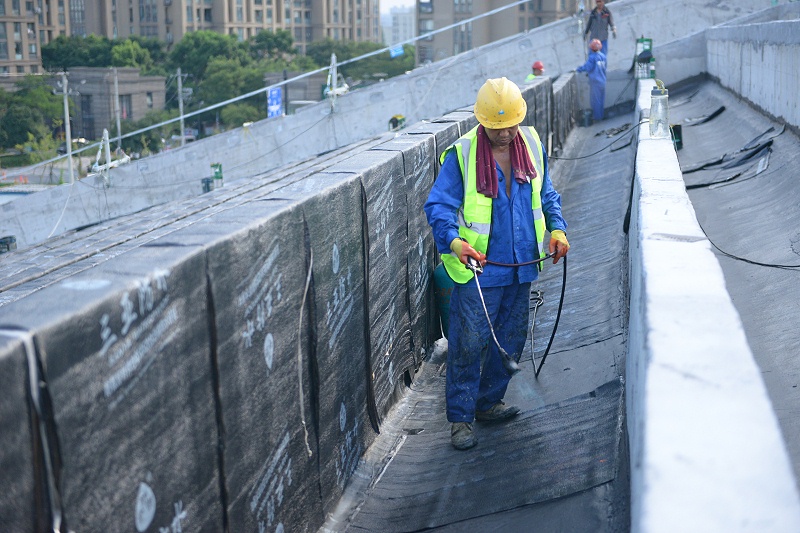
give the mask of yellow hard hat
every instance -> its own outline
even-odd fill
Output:
[[[478,92],[474,110],[477,119],[485,128],[494,129],[501,129],[510,127],[520,124],[525,118],[527,111],[527,105],[517,85],[505,78],[488,79]]]

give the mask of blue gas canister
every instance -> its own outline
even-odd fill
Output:
[[[449,319],[450,301],[454,283],[445,270],[443,262],[439,264],[434,270],[434,282],[435,300],[440,317],[444,336],[447,338],[449,327]]]

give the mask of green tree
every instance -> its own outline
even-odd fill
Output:
[[[17,90],[11,95],[12,100],[26,106],[38,109],[41,114],[42,118],[48,125],[52,125],[53,120],[59,120],[63,118],[63,96],[54,94],[53,89],[42,76],[28,75],[18,80],[15,84]]]
[[[175,46],[169,55],[169,66],[173,71],[180,67],[183,73],[192,76],[196,84],[204,78],[206,69],[210,60],[215,57],[221,57],[233,60],[238,58],[242,63],[249,62],[249,57],[244,45],[240,44],[234,36],[221,34],[213,31],[203,30],[186,34]]]
[[[17,103],[13,103],[3,115],[0,119],[0,128],[5,132],[5,148],[21,145],[29,141],[29,135],[34,139],[40,139],[48,133],[48,128],[44,125],[42,114],[38,109]]]
[[[112,43],[108,38],[94,35],[90,35],[86,37],[62,35],[42,47],[42,63],[44,68],[49,71],[63,71],[75,66],[100,67],[111,67],[111,53]]]
[[[179,121],[174,122],[142,133],[136,136],[123,139],[122,142],[123,148],[129,153],[134,152],[138,152],[142,154],[155,153],[159,152],[163,147],[163,140],[170,138],[173,133],[179,133],[180,130]],[[163,111],[160,110],[147,113],[144,118],[136,122],[129,120],[122,121],[122,127],[123,135],[135,131],[176,118],[178,114],[177,110]]]
[[[131,40],[125,40],[113,46],[111,52],[112,66],[121,67],[135,67],[140,69],[146,71],[152,68],[153,64],[149,51],[136,42]]]
[[[152,37],[145,37],[137,35],[131,35],[126,39],[136,43],[149,52],[151,58],[156,65],[164,66],[168,59],[168,56],[165,50],[165,44],[161,41]]]
[[[244,93],[243,84],[242,73],[244,69],[239,60],[220,57],[214,57],[208,63],[205,73],[205,77],[199,85],[199,92],[198,97],[207,105],[211,105],[234,97]]]
[[[343,76],[353,79],[373,80],[377,77],[394,77],[414,68],[415,48],[410,45],[403,45],[404,55],[392,58],[388,51],[345,65],[340,66],[338,70]],[[331,52],[336,54],[338,63],[357,57],[382,49],[384,46],[376,43],[368,42],[334,41],[330,39],[310,43],[307,47],[307,53],[318,65],[330,65]]]
[[[63,113],[62,97],[53,94],[52,89],[41,76],[28,75],[14,83],[17,89],[13,94],[5,91],[0,92],[0,147],[7,148],[28,143],[32,140],[38,142],[49,136],[50,128],[60,121]]]
[[[274,32],[267,30],[262,30],[250,40],[250,49],[251,55],[254,59],[273,58],[292,56],[296,55],[297,51],[294,46],[294,40],[290,31],[281,29]]]
[[[267,117],[262,105],[261,107],[248,103],[236,103],[224,107],[220,113],[221,120],[227,125],[233,127],[239,127],[248,122],[253,122]]]

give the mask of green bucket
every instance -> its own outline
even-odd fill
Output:
[[[444,337],[447,338],[449,327],[449,319],[450,301],[454,283],[445,270],[443,263],[440,263],[434,270],[434,288],[436,305],[439,312]]]

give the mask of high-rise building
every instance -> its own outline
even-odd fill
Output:
[[[41,72],[41,47],[62,34],[68,35],[70,31],[70,19],[68,10],[69,0],[0,0],[0,75],[1,81],[10,82],[17,75]],[[5,88],[9,83],[0,83]]]
[[[500,39],[573,15],[577,12],[578,0],[529,0],[529,1],[472,22],[467,22],[450,30],[439,33],[418,41],[417,48],[418,64],[439,60]],[[438,29],[467,20],[509,4],[508,0],[454,0],[450,2],[435,2],[431,0],[416,0],[419,35],[433,32]]]
[[[386,16],[388,24],[384,28],[384,44],[391,45],[411,39],[417,35],[416,30],[416,11],[414,7],[410,6],[406,7],[392,7],[388,16]]]

